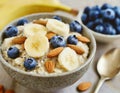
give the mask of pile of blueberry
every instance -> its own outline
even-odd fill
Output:
[[[97,5],[92,7],[88,7],[88,6],[85,8],[81,18],[83,23],[84,24],[89,28],[94,31],[100,33],[110,35],[115,35],[120,34],[120,7],[116,6],[112,6],[109,4],[106,3],[101,6],[101,7]]]

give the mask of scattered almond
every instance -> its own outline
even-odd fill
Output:
[[[78,40],[84,43],[89,43],[90,41],[87,37],[79,35],[77,36],[76,36]]]
[[[33,23],[40,24],[46,26],[47,22],[46,20],[33,20]]]
[[[10,89],[8,90],[6,90],[5,93],[15,93],[14,90]]]
[[[84,52],[84,51],[81,47],[75,46],[77,45],[68,44],[67,46],[74,50],[76,50],[74,51],[78,54],[83,54]]]
[[[46,35],[46,37],[50,40],[53,36],[57,35],[56,34],[52,32],[48,32]]]
[[[4,86],[2,85],[0,85],[0,93],[4,93]]]
[[[51,61],[47,61],[46,63],[45,61],[45,67],[48,72],[51,73],[53,72],[55,67],[55,63]]]
[[[90,88],[92,84],[90,83],[92,82],[82,82],[84,83],[80,83],[77,88],[79,91],[84,91]]]
[[[23,44],[25,42],[26,38],[25,36],[21,36],[19,37],[15,37],[12,41],[13,44]]]
[[[57,56],[61,53],[64,48],[63,47],[60,47],[56,48],[50,51],[47,55],[48,58],[56,57]]]

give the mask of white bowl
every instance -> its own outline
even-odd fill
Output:
[[[86,30],[90,31],[93,35],[95,38],[97,42],[107,43],[111,43],[116,41],[116,40],[120,39],[120,35],[108,35],[96,32],[90,29],[82,23],[83,27],[87,29]]]

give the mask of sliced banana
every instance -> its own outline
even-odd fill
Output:
[[[34,34],[45,35],[46,35],[47,31],[47,28],[42,25],[38,24],[30,23],[29,24],[25,24],[24,28],[24,32],[25,36],[30,37],[28,36],[33,36]]]
[[[62,36],[66,36],[69,32],[69,25],[55,19],[48,19],[48,21],[46,25],[46,26],[49,32],[50,31],[51,31],[57,34]]]
[[[29,56],[37,58],[42,56],[46,54],[45,53],[49,50],[49,42],[47,38],[48,37],[46,37],[43,35],[34,35],[29,37],[28,37],[25,42],[24,44],[25,48],[26,51]]]
[[[58,57],[58,61],[61,66],[68,71],[70,71],[80,66],[79,65],[78,57],[75,51],[72,49],[68,47],[65,47],[67,48],[63,48],[65,49],[60,53]]]

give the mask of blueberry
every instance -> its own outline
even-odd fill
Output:
[[[85,24],[87,23],[88,19],[87,14],[83,13],[81,17],[82,22]]]
[[[87,23],[86,26],[91,29],[95,28],[94,27],[94,23],[95,22],[91,21]]]
[[[97,19],[94,21],[95,26],[96,25],[103,24],[103,19],[101,18]]]
[[[91,11],[90,7],[87,6],[87,8],[86,6],[83,12],[87,14],[89,14],[90,9]]]
[[[105,30],[105,34],[114,35],[116,34],[116,31],[110,23],[106,23],[104,24]]]
[[[52,17],[54,18],[52,19],[55,19],[61,21],[62,21],[61,17],[60,17],[56,15]]]
[[[95,6],[93,6],[91,10],[95,10],[100,11],[100,7],[97,5]]]
[[[103,10],[101,14],[102,14],[102,17],[106,20],[113,20],[115,17],[115,12],[111,9],[107,9]]]
[[[117,17],[120,17],[120,7],[116,7],[118,6],[114,7],[113,9],[115,12]]]
[[[70,30],[76,32],[81,33],[83,28],[82,27],[80,23],[77,21],[76,20],[72,21],[69,25],[70,25]]]
[[[95,27],[95,31],[101,33],[105,34],[104,33],[104,26],[102,25],[98,25]]]
[[[120,25],[116,27],[116,30],[117,34],[120,34]]]
[[[72,44],[76,45],[78,43],[78,39],[77,39],[76,35],[71,35],[67,38],[67,42],[68,44]]]
[[[28,20],[26,18],[22,18],[24,19],[20,19],[17,23],[17,26],[26,24],[27,22],[28,24]]]
[[[120,18],[116,18],[115,21],[115,25],[118,26],[120,25]]]
[[[37,61],[33,58],[29,58],[24,61],[24,66],[27,70],[31,70],[35,68],[37,64]]]
[[[90,20],[94,20],[100,17],[100,12],[96,10],[91,10],[89,13],[89,18]]]
[[[14,26],[9,26],[5,31],[5,36],[8,37],[12,37],[17,36],[18,32],[18,29]]]
[[[53,36],[50,41],[52,47],[54,48],[61,47],[65,47],[66,46],[66,42],[62,36]]]
[[[10,47],[7,52],[8,57],[14,59],[18,57],[19,57],[19,53],[20,53],[18,48],[14,47]]]
[[[111,8],[113,7],[109,4],[105,3],[101,6],[101,9],[106,9]]]

